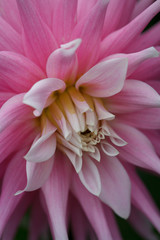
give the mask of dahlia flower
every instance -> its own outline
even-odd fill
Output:
[[[27,209],[30,209],[29,240],[35,240],[44,233],[46,234],[49,225],[53,240],[67,240],[69,228],[75,240],[86,240],[88,235],[91,239],[108,240],[123,240],[117,226],[114,213],[122,218],[129,219],[133,226],[145,239],[156,240],[152,226],[160,232],[160,214],[150,194],[136,172],[137,167],[155,174],[160,175],[159,143],[160,115],[160,59],[159,54],[160,34],[160,23],[156,24],[147,31],[142,32],[148,24],[160,10],[160,0],[147,0],[143,1],[129,0],[23,0],[0,0],[0,151],[0,177],[1,181],[0,210],[0,235],[2,240],[12,240],[19,224]]]

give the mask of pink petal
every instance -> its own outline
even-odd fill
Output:
[[[69,140],[70,139],[72,134],[72,130],[70,125],[64,115],[56,102],[53,102],[52,105],[50,105],[47,112],[47,116],[51,123],[53,123],[53,125],[55,125],[55,121],[58,126],[57,126],[62,133],[62,134],[66,140]]]
[[[28,152],[27,153],[24,158],[28,161],[31,162],[36,163],[40,163],[48,160],[54,155],[56,148],[56,137],[54,133],[56,130],[56,129],[53,125],[53,128],[49,131],[44,134],[41,134],[43,135],[39,137],[39,135],[37,136]],[[37,165],[38,169],[37,171],[40,171],[41,169],[41,165]],[[32,166],[34,165],[29,165],[29,167]],[[46,167],[48,166],[46,165],[45,165]]]
[[[15,236],[15,234],[23,217],[29,205],[30,204],[33,197],[33,195],[31,194],[29,195],[25,195],[20,201],[18,205],[15,209],[9,220],[6,225],[4,230],[2,239],[5,240],[13,240]]]
[[[77,199],[80,203],[96,234],[98,239],[101,240],[107,239],[108,240],[113,240],[111,236],[110,229],[109,229],[107,221],[105,217],[103,208],[99,199],[88,192],[80,182],[76,175],[74,179],[72,182],[73,184],[72,189],[73,193]]]
[[[23,53],[23,49],[21,41],[21,37],[7,22],[0,17],[0,51],[4,50],[9,51],[14,51],[19,53]]]
[[[122,240],[122,239],[119,228],[118,227],[115,217],[111,209],[106,205],[104,205],[104,209],[106,216],[106,217],[108,221],[109,228],[111,232],[112,236],[114,240]]]
[[[45,238],[44,234],[44,230],[48,230],[48,226],[47,223],[48,223],[46,214],[45,213],[43,210],[39,197],[39,194],[34,200],[34,202],[32,202],[32,209],[30,222],[29,231],[29,235],[28,239],[31,240],[36,240],[43,234],[44,238]]]
[[[83,18],[87,16],[89,14],[91,10],[94,6],[96,4],[97,0],[89,0],[87,1],[81,0],[78,1],[77,12],[77,17],[79,21],[78,22]]]
[[[16,95],[11,98],[1,107],[0,112],[0,123],[1,121],[0,132],[1,132],[8,126],[17,120],[21,122],[25,120],[32,119],[33,117],[33,115],[30,107],[24,105],[22,102],[24,95],[25,94],[19,94],[17,95]]]
[[[55,6],[56,1],[54,0],[37,0],[39,1],[35,0],[32,0],[32,3],[33,1],[35,5],[38,10],[39,13],[44,22],[51,28],[52,26],[52,22],[53,10]]]
[[[136,173],[133,169],[128,169],[130,177],[131,177],[132,185],[132,199],[133,205],[134,205],[147,216],[152,223],[157,229],[159,232],[160,230],[160,214],[158,209],[155,205],[149,193],[144,185],[139,178]]]
[[[149,85],[141,81],[135,80],[127,80],[125,83],[123,88],[121,92],[115,96],[111,97],[109,101],[110,101],[109,108],[110,109],[114,112],[122,113],[135,111],[141,109],[148,107],[147,108],[155,107],[156,108],[160,107],[160,95]]]
[[[38,189],[41,188],[46,181],[49,177],[52,170],[53,165],[54,161],[54,160],[53,156],[52,158],[44,162],[37,162],[39,163],[31,162],[27,162],[26,165],[27,183],[26,188],[25,186],[24,190],[20,190],[15,194],[17,195],[22,193],[25,191],[33,191]]]
[[[71,195],[72,197],[69,198],[69,210],[71,217],[71,223],[70,223],[72,227],[73,239],[79,240],[86,239],[87,235],[91,236],[90,235],[90,228],[89,223],[80,205],[76,199]]]
[[[160,63],[160,56],[159,58],[151,59],[149,59],[145,62],[141,64],[141,66],[130,76],[134,79],[138,79],[144,81],[156,79],[159,79],[160,71],[160,67],[159,69]]]
[[[127,25],[115,32],[114,32],[108,36],[104,39],[101,45],[101,57],[107,56],[114,53],[124,51],[144,29],[146,26],[150,21],[160,10],[160,0],[157,0],[138,16]],[[123,37],[123,41],[121,41],[122,39]],[[124,37],[125,35],[125,39]]]
[[[157,57],[159,56],[159,52],[153,47],[149,47],[151,48],[148,48],[136,53],[128,54],[128,67],[127,76],[131,75],[139,66],[142,62],[148,59]]]
[[[155,171],[156,172],[160,173],[160,160],[156,154],[152,144],[148,138],[141,132],[137,129],[132,127],[125,124],[119,123],[117,122],[114,127],[114,128],[119,134],[123,139],[125,139],[128,144],[119,150],[120,152],[120,156],[129,162],[133,164],[138,164],[141,166],[143,166]]]
[[[130,191],[131,187],[130,184],[130,180],[127,173],[123,167],[118,159],[114,157],[111,158],[106,156],[107,155],[102,154],[101,157],[101,163],[98,167],[102,184],[102,189],[100,194],[100,198],[103,202],[111,207],[117,214],[123,218],[127,219],[130,213]]]
[[[67,117],[68,121],[74,130],[76,132],[80,132],[80,126],[77,115],[75,107],[68,93],[67,92],[63,92],[65,93],[61,94],[60,99],[59,97],[60,101],[60,102],[64,110],[65,114]]]
[[[67,232],[65,219],[66,217],[66,211],[68,195],[69,187],[69,172],[65,162],[64,155],[61,154],[63,153],[58,153],[55,159],[54,167],[50,176],[50,177],[46,183],[42,188],[43,193],[47,207],[50,220],[50,223],[51,231],[54,232],[55,239],[62,240],[68,240],[68,236]]]
[[[123,59],[113,59],[106,61],[101,62],[93,67],[78,80],[76,84],[76,88],[79,88],[86,93],[92,96],[99,97],[108,97],[113,95],[121,91],[122,87],[123,87],[126,76],[128,62],[126,58],[121,58]]]
[[[100,99],[94,99],[94,101],[96,112],[98,119],[99,120],[105,120],[103,119],[110,121],[108,120],[113,120],[115,117],[115,115],[114,115],[106,110],[107,109],[103,106],[103,102],[100,101]]]
[[[103,151],[107,156],[113,156],[111,157],[116,156],[119,154],[119,151],[106,141],[101,141],[101,144],[100,144]]]
[[[160,141],[159,140],[160,136],[159,131],[155,130],[149,130],[151,131],[146,130],[145,133],[145,134],[151,141],[155,149],[157,154],[160,156]]]
[[[14,29],[20,33],[21,33],[21,27],[22,29],[20,18],[18,9],[16,0],[10,0],[4,1],[6,0],[1,0],[0,3],[0,11],[2,16]]]
[[[72,39],[80,38],[82,39],[82,43],[79,48],[77,52],[79,63],[79,75],[81,75],[85,70],[90,68],[96,61],[99,51],[99,45],[101,40],[101,36],[103,25],[105,15],[108,2],[108,0],[104,0],[102,1],[97,1],[96,5],[92,8],[87,16],[80,21],[79,21],[74,30],[72,35]]]
[[[142,63],[146,60],[152,58],[158,57],[159,56],[159,52],[153,47],[149,47],[151,48],[148,48],[138,52],[127,54],[118,53],[120,54],[114,54],[106,58],[106,60],[110,59],[119,58],[127,58],[128,60],[128,64],[127,77],[131,75],[141,64]]]
[[[122,27],[128,23],[130,19],[131,11],[132,13],[135,4],[135,0],[131,0],[129,1],[125,0],[121,0],[121,3],[119,3],[119,0],[110,0],[108,6],[104,23],[103,35],[106,36],[118,29]],[[124,13],[125,11],[125,15]]]
[[[81,181],[84,186],[88,191],[97,196],[100,194],[101,190],[101,182],[98,170],[96,166],[88,155],[85,155],[83,158],[83,162],[81,171],[78,174]]]
[[[8,99],[13,97],[15,94],[15,92],[14,94],[11,90],[11,92],[7,92],[3,91],[2,93],[0,90],[0,106],[1,108],[3,104],[7,101],[8,101]]]
[[[139,1],[137,2],[132,14],[132,18],[135,18],[137,16],[147,8],[155,1],[153,0],[147,0],[143,1]]]
[[[76,76],[78,64],[77,60],[76,51],[79,46],[81,42],[81,40],[79,39],[77,39],[75,40],[63,45],[60,46],[62,47],[56,50],[50,55],[48,59],[46,68],[48,77],[52,77],[62,79],[62,80],[71,82],[74,81]]]
[[[36,116],[40,116],[46,104],[47,100],[51,93],[52,93],[55,91],[59,90],[63,91],[64,90],[66,85],[65,84],[63,81],[55,78],[48,78],[39,81],[33,85],[33,86],[25,95],[23,101],[23,103],[28,105],[36,109],[34,112],[34,113]]]
[[[26,139],[28,144],[30,144],[33,140],[31,139],[34,139],[36,132],[33,126],[32,122],[25,122],[25,124],[23,123],[19,124],[13,124],[8,126],[0,135],[0,146],[1,144],[0,153],[0,163],[6,159],[6,157],[7,157],[15,151],[20,149],[22,145],[26,143]]]
[[[160,38],[159,34],[156,33],[160,31],[160,23],[158,23],[156,24],[146,31],[139,36],[139,38],[137,38],[137,41],[133,42],[130,46],[129,48],[132,52],[147,48],[151,46],[155,46],[159,44],[160,40]]]
[[[156,233],[154,233],[154,230],[152,225],[148,219],[136,208],[133,205],[132,207],[132,211],[131,215],[129,219],[132,225],[136,231],[137,232],[145,239],[148,240],[158,240],[157,235],[156,237]]]
[[[82,167],[82,157],[77,155],[77,154],[72,151],[72,150],[70,151],[66,145],[66,149],[65,147],[60,145],[59,147],[60,151],[61,149],[63,153],[64,152],[71,162],[75,169],[78,174],[81,169]]]
[[[14,211],[14,210],[23,196],[23,194],[18,196],[14,196],[17,190],[24,187],[26,179],[25,174],[25,161],[23,157],[26,151],[26,149],[22,149],[24,150],[18,152],[11,160],[6,171],[3,181],[1,194],[0,203],[0,214],[1,218],[0,225],[0,237],[6,224],[10,217]]]
[[[70,0],[68,3],[68,0],[61,0],[57,1],[54,1],[53,23],[52,25],[54,36],[55,36],[57,41],[59,44],[64,43],[70,40],[71,38],[71,34],[77,22],[77,15],[76,17],[77,9],[77,0]]]
[[[158,108],[153,108],[149,109],[143,109],[139,111],[133,113],[125,114],[125,116],[121,117],[118,118],[124,121],[122,122],[124,122],[135,127],[143,129],[159,129],[160,127],[160,120],[159,122],[160,116],[160,109]]]
[[[47,59],[50,54],[54,51],[57,46],[57,45],[53,36],[50,30],[46,24],[44,23],[37,10],[33,2],[29,0],[19,0],[21,1],[17,1],[18,6],[23,26],[24,32],[24,39],[23,43],[25,48],[25,52],[27,56],[37,63],[43,68],[45,68]]]
[[[0,54],[0,79],[8,84],[9,87],[17,92],[24,92],[29,90],[33,84],[41,79],[45,78],[45,75],[39,67],[27,58],[19,54],[7,51],[1,51]]]

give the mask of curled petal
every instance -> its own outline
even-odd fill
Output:
[[[48,160],[54,155],[56,148],[56,137],[54,134],[54,133],[56,129],[54,126],[53,129],[49,131],[40,137],[36,137],[36,138],[27,154],[26,154],[24,158],[28,161],[31,162],[38,163],[43,162]]]
[[[74,80],[76,76],[78,64],[77,60],[76,51],[79,46],[81,42],[81,39],[77,39],[75,40],[63,45],[60,46],[62,47],[56,50],[50,55],[48,59],[46,68],[48,77],[52,77],[61,79],[68,82],[69,81],[70,82],[74,81]]]
[[[52,93],[59,90],[63,91],[64,90],[66,85],[65,84],[63,81],[55,78],[48,78],[39,81],[33,85],[33,86],[24,96],[23,103],[32,107],[35,108],[34,114],[37,116],[40,116],[46,104],[48,98],[51,94]]]
[[[27,162],[26,165],[27,180],[27,184],[23,191],[22,189],[15,194],[17,195],[22,193],[25,191],[32,191],[36,190],[41,187],[43,186],[43,185],[49,177],[50,173],[51,173],[54,161],[54,160],[53,156],[52,158],[44,162],[37,163],[33,162]]]
[[[97,97],[108,97],[113,95],[121,91],[122,87],[123,87],[126,76],[128,64],[128,62],[126,58],[122,58],[120,59],[113,59],[101,62],[96,65],[92,68],[79,79],[76,84],[76,88],[79,88],[84,92],[92,96]]]

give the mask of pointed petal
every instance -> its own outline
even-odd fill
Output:
[[[24,216],[26,211],[29,206],[29,205],[33,199],[34,194],[33,196],[32,194],[29,195],[24,195],[23,197],[18,204],[6,225],[4,230],[2,240],[13,240],[15,238],[15,234],[16,234],[18,228],[23,216]]]
[[[96,234],[98,239],[101,240],[107,239],[108,240],[113,240],[111,236],[110,229],[109,229],[107,221],[105,217],[103,208],[99,199],[88,192],[80,182],[76,175],[73,180],[72,183],[73,184],[72,189],[73,193],[77,199],[80,203],[83,209],[93,228]]]
[[[50,176],[50,177],[46,183],[42,188],[43,193],[47,207],[50,220],[50,226],[55,238],[55,239],[62,240],[68,240],[68,236],[67,232],[65,218],[66,220],[66,211],[67,203],[69,188],[69,172],[65,161],[64,160],[65,156],[61,154],[63,153],[58,153],[58,154],[55,158],[55,160],[54,167]]]
[[[26,188],[25,186],[24,190],[20,190],[15,194],[17,195],[22,193],[26,191],[33,191],[38,189],[41,188],[46,181],[49,177],[52,170],[53,165],[54,161],[54,160],[53,156],[52,158],[44,162],[37,163],[33,162],[27,162],[26,165],[27,183]]]
[[[78,115],[82,115],[85,112],[89,110],[90,110],[90,108],[85,99],[83,95],[78,91],[77,90],[75,87],[70,87],[68,90],[70,96],[74,104],[75,104],[78,116],[81,117]],[[80,119],[79,123],[81,121]]]
[[[36,116],[40,116],[46,104],[47,100],[51,93],[55,92],[55,91],[59,90],[63,91],[65,88],[65,83],[61,80],[54,78],[48,78],[39,81],[33,85],[33,86],[24,96],[23,103],[32,107],[36,109],[34,112],[34,113]]]
[[[132,14],[132,18],[134,18],[144,11],[144,10],[150,6],[154,1],[155,0],[146,0],[144,1],[139,1],[137,2]]]
[[[123,87],[126,76],[128,62],[126,58],[122,58],[124,59],[113,59],[106,61],[101,62],[93,67],[78,80],[76,84],[76,88],[79,88],[86,93],[92,96],[99,97],[108,97],[113,95],[121,91],[122,87]]]
[[[122,138],[126,140],[128,144],[119,150],[122,157],[123,158],[133,164],[139,163],[141,167],[142,166],[147,167],[152,170],[156,172],[160,173],[160,160],[155,151],[151,142],[150,141],[141,131],[126,124],[119,123],[117,122],[114,127],[114,128]]]
[[[39,1],[35,0],[32,0],[32,3],[33,1],[35,5],[38,10],[39,13],[44,22],[48,25],[51,30],[52,27],[52,23],[53,11],[55,4],[56,1],[54,0],[37,0]]]
[[[91,157],[97,161],[100,162],[101,156],[100,157],[100,152],[98,148],[99,147],[94,146],[95,152],[94,153],[90,152],[92,153],[88,153],[90,157]]]
[[[98,120],[105,120],[103,119],[110,121],[108,120],[113,120],[115,117],[116,116],[107,111],[105,107],[103,106],[103,102],[100,101],[100,99],[94,99],[95,109],[96,107],[96,112],[98,116]]]
[[[112,237],[115,240],[122,240],[122,239],[118,225],[114,215],[111,209],[106,205],[103,206],[105,212],[106,218],[107,218],[110,231],[111,231]]]
[[[139,36],[146,26],[150,21],[160,10],[160,0],[157,0],[138,16],[127,25],[117,31],[114,32],[108,36],[102,41],[101,48],[101,57],[107,56],[114,53],[118,52],[122,52],[134,41],[137,36]],[[123,37],[124,35],[125,37],[124,39]],[[123,42],[122,39],[123,38]]]
[[[77,61],[76,51],[79,46],[81,42],[81,39],[77,39],[75,40],[70,42],[60,46],[62,47],[56,50],[49,56],[46,67],[48,77],[57,78],[61,79],[68,82],[69,81],[70,82],[74,81],[77,73],[78,62]]]
[[[23,150],[17,153],[11,160],[7,168],[3,181],[1,193],[0,202],[0,214],[1,218],[0,225],[0,237],[6,224],[13,212],[16,207],[23,196],[23,194],[15,197],[14,195],[19,188],[23,188],[25,184],[26,179],[25,174],[25,161],[23,157],[27,149],[23,149]]]
[[[130,213],[130,193],[131,189],[130,180],[127,173],[123,167],[118,159],[114,157],[108,157],[102,153],[101,159],[101,163],[98,167],[102,184],[102,189],[100,194],[100,198],[103,202],[111,207],[117,214],[123,218],[127,219]]]
[[[142,49],[143,49],[147,48],[151,46],[155,46],[159,45],[160,39],[160,38],[159,34],[156,33],[160,32],[160,23],[156,23],[155,25],[150,28],[146,31],[142,33],[139,37],[138,39],[137,37],[137,41],[133,42],[130,46],[129,48],[129,52],[130,52],[132,48],[132,52],[139,51]]]
[[[112,156],[117,156],[119,153],[119,151],[110,144],[107,142],[103,141],[102,140],[100,144],[103,151],[106,155],[110,156],[114,157]]]
[[[83,157],[79,156],[71,150],[71,152],[67,147],[66,145],[66,147],[64,146],[59,145],[58,148],[63,152],[64,152],[71,162],[75,169],[78,174],[81,169],[82,167],[82,158]]]
[[[132,112],[134,113],[124,114],[126,115],[121,118],[123,118],[123,122],[127,123],[129,125],[133,126],[137,128],[146,129],[159,129],[160,127],[160,120],[159,122],[160,116],[160,108],[152,108],[150,109],[141,109],[140,111]],[[119,119],[121,119],[120,117]],[[142,120],[143,118],[143,122]]]
[[[132,187],[132,199],[133,205],[134,205],[147,216],[152,223],[157,229],[159,232],[160,230],[160,214],[158,209],[155,205],[149,193],[144,185],[133,169],[127,169],[130,177],[131,177]]]
[[[3,19],[0,16],[0,51],[5,51],[3,50],[10,51],[14,51],[19,53],[23,53],[23,49],[21,40],[21,36]]]
[[[125,57],[129,58],[128,59],[128,67],[127,76],[129,76],[138,68],[141,63],[148,59],[157,57],[159,56],[159,52],[153,47],[148,47],[150,48],[147,48],[141,51],[136,53],[132,53],[127,55],[125,53]]]
[[[158,58],[150,59],[149,59],[145,62],[141,64],[141,66],[130,76],[134,79],[138,79],[144,81],[152,80],[151,81],[154,79],[159,79],[160,71],[160,67],[159,69],[160,63],[160,57],[156,57]]]
[[[33,2],[28,0],[17,0],[17,2],[22,22],[24,31],[24,36],[23,41],[24,39],[23,45],[24,43],[25,51],[26,55],[38,64],[44,69],[45,68],[47,59],[50,54],[54,51],[57,46],[57,45],[53,36],[50,30],[46,24],[44,23],[37,10]]]
[[[127,73],[127,77],[131,75],[137,69],[138,69],[141,64],[148,59],[157,57],[159,56],[159,52],[153,47],[149,47],[141,51],[128,54],[118,53],[119,54],[114,54],[105,58],[107,60],[117,58],[127,58],[128,60],[128,66]]]
[[[77,22],[77,0],[70,0],[68,3],[68,0],[61,0],[57,1],[54,1],[53,23],[52,26],[53,32],[56,39],[59,44],[64,43],[70,40],[71,38],[71,34]]]
[[[43,232],[46,231],[47,228],[48,230],[48,222],[47,217],[44,211],[43,212],[42,204],[39,198],[42,197],[38,195],[37,198],[34,198],[34,202],[32,202],[32,206],[30,222],[29,231],[29,235],[28,240],[36,240],[45,233]],[[45,239],[45,236],[44,237]]]
[[[33,118],[32,109],[29,107],[24,105],[22,102],[24,95],[23,93],[21,94],[16,95],[11,98],[6,102],[4,104],[1,108],[0,111],[0,121],[1,123],[0,128],[0,132],[2,132],[5,128],[11,124],[16,120],[17,122],[17,120],[21,122],[28,120]]]
[[[22,144],[26,144],[26,140],[29,145],[33,140],[36,134],[36,131],[32,123],[26,121],[24,125],[24,123],[19,123],[11,125],[8,126],[0,135],[0,163],[3,161],[11,154],[15,151],[20,149],[22,145]]]
[[[141,81],[135,80],[127,80],[125,83],[123,88],[121,92],[115,96],[111,97],[108,101],[110,101],[109,105],[109,109],[112,109],[112,112],[116,112],[121,113],[131,112],[146,108],[150,108],[154,107],[156,108],[160,107],[160,95],[149,85]]]
[[[108,6],[104,23],[103,32],[104,37],[127,24],[130,19],[131,12],[132,12],[136,1],[134,0],[129,0],[131,1],[125,0],[121,0],[121,3],[119,3],[119,0],[110,0]],[[125,15],[124,13],[125,11]]]
[[[96,62],[97,56],[99,52],[99,47],[101,39],[101,36],[103,25],[105,15],[108,2],[108,0],[101,0],[103,1],[98,1],[95,5],[90,11],[88,15],[80,21],[78,23],[74,29],[72,36],[72,39],[78,38],[82,38],[82,43],[79,48],[77,52],[79,64],[79,75],[80,75],[85,72],[85,70],[90,68]]]
[[[88,191],[97,196],[100,194],[101,188],[101,183],[99,174],[98,170],[96,166],[88,155],[86,155],[83,157],[83,161],[82,168],[78,175],[81,181]]]
[[[45,75],[39,67],[27,58],[22,55],[13,52],[5,51],[1,51],[0,54],[0,77],[1,81],[4,81],[9,87],[17,92],[25,92],[29,90],[33,84],[41,79],[45,78]]]
[[[93,8],[97,1],[98,0],[91,0],[85,1],[85,5],[84,2],[84,0],[79,0],[78,3],[77,10],[77,14],[78,22],[83,18],[87,16],[90,12],[92,8]]]
[[[36,138],[31,147],[27,153],[24,158],[28,161],[30,162],[37,163],[43,162],[48,160],[54,155],[56,148],[56,137],[54,134],[54,133],[56,130],[56,129],[53,125],[53,127],[51,130],[39,137],[39,134]]]
[[[158,239],[155,232],[154,231],[153,227],[149,220],[136,208],[132,205],[132,212],[130,217],[129,220],[136,231],[137,232],[145,239],[148,240],[158,240]]]

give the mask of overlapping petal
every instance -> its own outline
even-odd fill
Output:
[[[99,97],[108,97],[120,92],[123,87],[126,76],[128,62],[126,58],[121,58],[123,59],[112,59],[107,61],[103,61],[99,63],[92,68],[79,79],[76,84],[76,88],[79,88],[84,92],[92,96]]]

